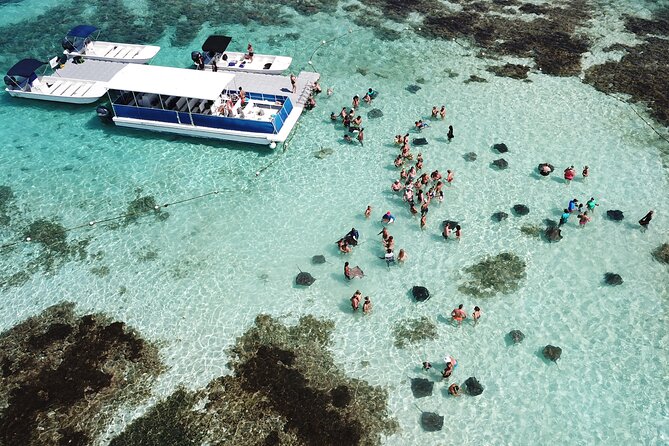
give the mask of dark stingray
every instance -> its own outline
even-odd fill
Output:
[[[410,92],[415,94],[417,92],[421,89],[421,87],[417,85],[408,85],[406,88],[406,90]]]
[[[492,215],[493,220],[500,222],[508,218],[508,214],[500,211],[501,212],[497,212]]]
[[[615,221],[619,221],[623,220],[624,216],[623,211],[617,210],[607,210],[607,215],[608,219]]]
[[[623,280],[621,276],[617,274],[609,272],[606,272],[604,276],[604,280],[606,284],[614,286],[623,284]]]
[[[421,425],[424,430],[430,432],[439,431],[443,428],[444,417],[436,413],[430,412],[422,412],[421,417]]]
[[[508,163],[505,159],[501,158],[492,162],[492,165],[501,170],[508,168]]]
[[[512,331],[508,333],[508,335],[515,345],[521,342],[522,342],[525,337],[525,335],[519,330],[512,330]]]
[[[483,393],[484,388],[483,387],[478,381],[476,377],[469,377],[464,383],[466,387],[469,394],[473,396],[477,396]]]
[[[562,351],[560,347],[556,347],[551,345],[547,345],[543,350],[543,355],[545,358],[557,363],[557,360],[560,359]]]
[[[423,145],[427,145],[428,143],[429,142],[425,139],[427,138],[414,138],[413,140],[413,144],[417,146]]]
[[[411,381],[411,388],[414,398],[421,398],[431,396],[433,392],[434,382],[424,378],[412,378]]]
[[[412,289],[412,294],[415,299],[420,302],[428,300],[430,298],[430,294],[427,288],[426,288],[422,286],[414,286]]]
[[[526,205],[520,204],[515,204],[512,209],[515,215],[519,216],[523,216],[529,214],[529,209]]]
[[[370,118],[379,118],[383,116],[383,112],[379,109],[375,109],[377,108],[370,110],[367,115],[369,119]]]
[[[493,144],[493,149],[497,151],[499,153],[504,153],[508,152],[508,147],[503,143]]]
[[[311,259],[312,264],[322,264],[326,263],[326,260],[324,255],[314,255]]]
[[[469,152],[465,154],[464,153],[463,157],[466,161],[471,162],[476,161],[477,159],[477,154],[474,152]]]
[[[299,285],[304,286],[308,286],[312,285],[315,281],[316,279],[307,272],[303,272],[301,271],[296,277],[296,284]]]
[[[561,233],[561,229],[555,226],[551,226],[546,229],[544,233],[545,238],[550,242],[556,242],[560,241],[563,237]]]

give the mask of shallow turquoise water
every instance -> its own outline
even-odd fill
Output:
[[[15,241],[33,219],[57,218],[68,228],[121,213],[139,189],[163,204],[220,189],[223,193],[169,207],[166,222],[147,217],[138,224],[113,230],[101,225],[71,232],[71,239],[91,238],[88,253],[103,252],[97,259],[70,262],[52,274],[35,273],[26,284],[3,291],[0,325],[4,329],[62,299],[76,301],[80,311],[104,311],[133,325],[146,337],[164,342],[163,353],[170,368],[156,386],[155,399],[168,394],[176,385],[201,386],[227,371],[224,350],[263,312],[284,316],[289,323],[305,313],[330,318],[337,322],[332,352],[347,374],[390,389],[389,411],[400,420],[401,431],[384,442],[391,445],[408,445],[427,440],[441,444],[543,444],[550,443],[659,444],[669,441],[666,389],[668,381],[667,268],[654,261],[649,252],[667,240],[669,185],[660,153],[668,148],[626,105],[600,93],[576,79],[530,74],[531,83],[494,77],[474,50],[449,42],[426,42],[407,31],[398,42],[381,42],[340,14],[296,18],[292,29],[255,26],[226,28],[242,48],[249,39],[257,50],[293,55],[295,69],[304,68],[320,41],[345,36],[319,49],[312,62],[335,95],[321,98],[315,111],[304,115],[285,153],[136,132],[100,125],[91,106],[71,107],[12,100],[5,93],[0,100],[1,183],[13,187],[17,212],[10,226],[0,229],[4,241]],[[429,116],[431,106],[446,104],[449,116],[422,133],[431,143],[422,149],[426,171],[453,169],[456,177],[443,204],[432,204],[424,232],[389,187],[395,176],[393,135],[407,132],[416,118]],[[527,262],[527,276],[518,292],[475,300],[457,291],[462,269],[486,254],[513,251]],[[419,376],[422,359],[438,362],[447,353],[460,360],[452,382],[476,376],[486,388],[481,397],[449,399],[439,383],[432,397],[414,400],[407,378]],[[381,92],[374,105],[385,113],[380,120],[365,119],[366,146],[346,145],[327,117],[371,86]],[[592,195],[602,204],[584,229],[570,221],[559,244],[549,244],[521,233],[519,227],[555,219],[571,197],[587,200]],[[426,315],[437,323],[439,339],[404,349],[395,349],[391,329],[399,319]],[[381,214],[390,208],[398,218],[389,230],[410,260],[402,267],[385,268],[378,236]],[[537,163],[548,161],[558,167],[590,165],[591,177],[566,186],[557,175],[539,180],[534,173]],[[155,64],[187,66],[189,53],[210,33],[207,23],[188,48],[171,47],[166,35]],[[444,322],[451,309],[461,302],[469,310],[479,304],[485,313],[479,325],[456,328]],[[36,251],[29,244],[22,244],[0,257],[2,271],[21,271]],[[363,243],[347,259],[338,254],[333,243],[353,226],[361,232]],[[443,432],[425,434],[419,427],[417,407],[447,416]],[[375,306],[369,318],[349,313],[348,299],[356,288],[371,296]],[[443,243],[438,224],[447,218],[463,224],[463,240]],[[531,214],[494,224],[489,217],[518,203],[527,204]],[[489,148],[498,141],[510,147],[507,171],[491,170],[489,162],[500,157]],[[367,277],[347,284],[340,273],[345,259],[363,267]],[[427,286],[434,297],[420,306],[409,300],[408,291],[415,284]],[[548,343],[564,349],[559,365],[546,364],[539,352]],[[308,290],[293,286],[299,268],[310,271],[318,280]],[[649,208],[657,211],[650,230],[642,234],[635,223]],[[619,273],[626,282],[618,288],[603,286],[601,277],[608,271]],[[513,328],[528,335],[523,343],[509,348],[503,336]],[[626,220],[618,224],[602,218],[608,208],[625,210]],[[269,46],[268,37],[298,31],[301,38]],[[109,436],[143,409],[119,413]],[[310,256],[324,253],[329,263],[310,266]],[[416,95],[404,89],[420,78],[426,81]],[[463,83],[472,73],[487,79],[488,83]],[[453,124],[457,138],[446,144],[447,124]],[[108,276],[92,275],[91,268],[109,266]],[[368,203],[374,207],[373,218],[366,222],[362,214]],[[313,155],[323,147],[335,152],[322,160]],[[463,153],[476,151],[479,160],[466,163]],[[148,251],[157,253],[156,260],[140,260]],[[416,56],[429,46],[431,60]],[[605,19],[592,28],[604,35]]]

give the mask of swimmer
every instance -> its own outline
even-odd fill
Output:
[[[312,89],[315,94],[318,94],[322,92],[322,89],[318,81],[315,81],[312,86]]]
[[[351,298],[351,305],[354,312],[358,310],[360,301],[361,297],[362,299],[362,294],[358,289]]]
[[[472,315],[474,323],[474,325],[477,325],[479,318],[480,320],[481,315],[481,311],[480,307],[476,306],[474,307],[474,311]]]
[[[386,261],[388,267],[390,264],[395,262],[395,258],[394,253],[392,250],[393,249],[388,248],[383,258],[382,256],[382,259]]]
[[[395,217],[390,213],[392,212],[388,211],[387,212],[382,218],[382,222],[386,224],[390,224],[394,223],[395,219]]]
[[[444,370],[442,373],[442,378],[444,379],[448,379],[451,375],[454,369],[453,365],[451,362],[447,362]]]
[[[395,181],[391,186],[392,191],[397,192],[401,191],[402,190],[404,186],[402,184],[399,180],[395,180]]]
[[[381,232],[380,232],[376,235],[382,235],[382,241],[385,245],[386,240],[390,237],[388,230],[384,227]]]
[[[575,178],[576,173],[574,169],[574,166],[571,166],[564,170],[564,178],[568,184],[569,183]]]
[[[578,201],[576,198],[574,198],[568,202],[568,212],[571,213],[575,211]]]
[[[413,205],[414,197],[412,188],[407,187],[405,191],[403,196],[403,200]]]
[[[421,208],[421,216],[426,216],[429,211],[429,203],[426,199],[426,201],[422,201]],[[422,194],[422,191],[421,192]]]
[[[418,212],[414,204],[410,204],[410,211],[412,215],[416,215]]]
[[[403,143],[408,146],[409,142],[409,133],[408,133],[404,135],[403,139]]]
[[[424,229],[426,226],[426,214],[422,214],[420,221],[420,225],[421,229]]]
[[[454,383],[449,386],[448,390],[450,395],[457,397],[461,396],[460,391],[460,387],[456,384]]]
[[[345,262],[344,267],[344,275],[347,280],[351,280],[352,278],[350,269],[349,262]]]
[[[590,200],[587,201],[586,205],[589,211],[594,211],[594,210],[599,204],[595,201],[594,197],[591,197]]]
[[[352,106],[354,109],[359,107],[359,103],[360,99],[358,95],[356,95],[353,97]]]
[[[333,93],[333,88],[331,87],[330,86],[327,90],[327,96],[331,96]]]
[[[551,175],[549,174],[553,172],[554,169],[553,166],[547,163],[543,163],[538,166],[538,168],[540,175],[545,176]]]
[[[372,100],[372,97],[367,93],[363,96],[363,100],[368,104],[371,104]]]
[[[452,230],[450,226],[450,223],[446,223],[443,228],[442,235],[447,241],[450,236],[452,231]]]
[[[423,164],[423,160],[419,158],[416,163],[416,169],[420,171],[421,169],[422,171]]]
[[[582,227],[586,225],[592,219],[588,216],[588,212],[587,211],[583,213],[580,213],[578,216],[579,222],[579,226]]]
[[[400,173],[400,178],[402,179],[406,179],[407,177],[407,173],[405,169],[403,167]]]
[[[463,320],[467,318],[467,314],[466,313],[463,309],[463,304],[460,304],[457,308],[453,310],[451,314],[452,320],[456,321],[460,327]]]
[[[343,138],[347,143],[351,143],[353,141],[350,135],[349,134],[345,134],[344,133]]]
[[[371,312],[372,308],[372,303],[369,297],[370,296],[365,296],[365,300],[363,304],[363,312],[364,314],[368,314]]]
[[[370,87],[368,90],[367,94],[373,99],[378,95],[378,92],[374,90]]]
[[[582,177],[583,175],[584,179],[588,177],[589,175],[589,167],[586,165],[583,170],[582,173]]]
[[[387,240],[384,242],[385,248],[390,250],[394,249],[394,240],[393,236],[389,236]]]
[[[560,223],[559,221],[558,227],[560,227],[567,223],[570,215],[571,215],[569,211],[566,209],[564,209],[562,214],[560,218]]]
[[[355,246],[357,245],[359,237],[359,232],[354,228],[353,228],[345,235],[344,240],[349,244]]]
[[[368,205],[364,213],[365,217],[366,218],[368,219],[371,215],[372,209],[371,205]]]
[[[345,239],[341,239],[337,242],[338,246],[338,247],[341,253],[349,253],[353,250],[352,249],[344,240]]]
[[[439,113],[440,116],[442,120],[445,119],[446,114],[446,110],[444,105],[442,105],[440,110]]]
[[[403,139],[402,135],[396,135],[394,139],[395,144],[403,144]]]
[[[441,179],[442,177],[442,176],[438,170],[436,170],[431,173],[430,177],[432,181],[437,181]]]
[[[338,119],[338,117],[336,113],[334,112],[332,112],[330,116],[330,119],[333,121],[337,121]]]
[[[649,224],[652,219],[654,212],[655,211],[651,210],[641,219],[640,219],[638,223],[640,224],[643,229],[647,229]]]
[[[447,137],[449,142],[454,138],[453,127],[452,125],[449,125],[448,130]]]
[[[431,117],[433,118],[437,118],[439,112],[436,106],[433,106],[431,113]]]
[[[403,155],[398,155],[394,161],[395,168],[396,167],[400,167],[404,164],[404,160],[402,156]]]
[[[339,115],[344,121],[347,116],[347,114],[346,107],[343,107]]]
[[[400,249],[397,259],[398,261],[402,263],[407,260],[408,256],[404,249]]]
[[[426,361],[422,363],[422,366],[423,370],[427,371],[431,369],[432,367],[431,363],[427,361]]]
[[[447,176],[446,180],[448,183],[450,185],[454,179],[454,174],[451,170],[447,170]]]
[[[364,128],[360,128],[360,129],[357,135],[357,139],[361,146],[363,146],[364,134]]]
[[[460,240],[461,236],[461,229],[460,225],[456,225],[455,230],[455,235],[457,240]]]

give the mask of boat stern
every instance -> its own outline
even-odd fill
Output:
[[[161,48],[158,46],[151,45],[147,45],[137,54],[136,59],[147,60],[147,62],[151,60],[159,52]]]

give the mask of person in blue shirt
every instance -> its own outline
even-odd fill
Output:
[[[576,210],[576,207],[578,203],[578,199],[574,198],[573,199],[569,201],[568,208],[567,208],[570,213]]]
[[[566,224],[570,216],[570,212],[566,209],[564,209],[559,222],[558,227],[562,226],[562,225]]]

